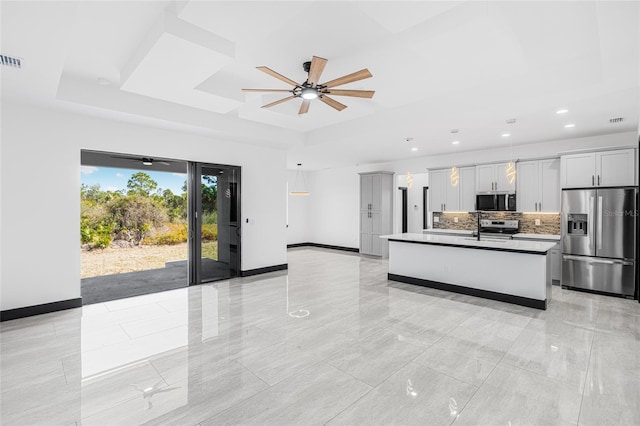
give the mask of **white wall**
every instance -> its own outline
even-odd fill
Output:
[[[329,169],[308,174],[310,186],[310,207],[308,229],[308,235],[311,242],[344,247],[359,248],[359,176],[354,166],[347,168]]]
[[[5,310],[80,297],[79,215],[80,149],[99,150],[242,166],[242,269],[247,270],[286,263],[286,155],[284,151],[218,140],[212,138],[94,118],[74,114],[4,103],[2,109],[1,203],[3,207],[1,221],[1,309]]]
[[[305,243],[310,241],[309,233],[310,205],[313,199],[313,194],[306,196],[292,196],[287,194],[287,244],[292,244]],[[309,178],[307,172],[300,172],[300,176],[296,183],[297,170],[289,170],[287,175],[288,191],[297,190],[302,189],[295,186],[304,182],[307,186],[305,189],[309,190]]]
[[[413,179],[413,183],[412,187],[407,189],[407,231],[410,233],[421,233],[423,229],[423,187],[428,186],[428,173],[412,173]],[[400,192],[397,187],[407,187],[406,174],[401,175],[395,175],[396,179],[396,192],[394,202],[395,206],[394,225],[394,233],[402,233],[402,200]]]

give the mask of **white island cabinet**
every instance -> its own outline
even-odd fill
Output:
[[[557,243],[540,241],[517,241],[511,240],[477,241],[475,238],[426,234],[395,234],[380,237],[389,240],[389,280],[424,286],[507,302],[545,310],[551,298],[551,268],[550,251]]]

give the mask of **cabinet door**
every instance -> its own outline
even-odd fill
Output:
[[[370,238],[371,250],[370,254],[378,256],[382,256],[382,240],[378,237],[380,237],[382,228],[381,219],[382,215],[378,212],[372,212],[370,220],[371,222],[371,233]]]
[[[438,212],[443,210],[443,207],[445,203],[445,194],[444,190],[445,180],[445,170],[437,170],[429,173],[429,210]]]
[[[373,193],[373,175],[361,175],[360,180],[360,210],[368,210],[372,207],[373,199],[372,195]]]
[[[495,165],[495,181],[497,184],[497,191],[507,191],[511,192],[515,191],[516,182],[516,178],[507,176],[507,172],[509,163],[501,163]]]
[[[562,264],[561,251],[558,249],[551,249],[551,279],[559,281],[561,280],[561,262]]]
[[[372,210],[382,210],[382,175],[378,174],[374,174],[376,175],[371,175],[372,179]]]
[[[452,180],[453,169],[448,169],[445,173],[445,179],[444,186],[445,190],[444,211],[460,211],[460,182],[459,169],[455,169],[459,176],[456,180]]]
[[[475,211],[476,193],[476,181],[475,183],[476,174],[475,167],[466,167],[460,169],[460,211]]]
[[[538,205],[537,203],[540,202],[539,191],[540,182],[539,181],[539,161],[526,161],[517,163],[517,210],[521,212],[533,212],[537,211]]]
[[[635,181],[635,149],[618,150],[601,152],[596,153],[596,186],[633,186]]]
[[[487,192],[495,190],[494,187],[494,173],[495,169],[494,165],[481,165],[475,167],[476,171],[476,192]]]
[[[539,211],[546,212],[560,212],[560,200],[561,196],[560,183],[560,159],[539,160],[539,191],[540,195],[538,201],[540,203],[539,207]]]
[[[561,157],[561,182],[562,188],[574,188],[591,187],[595,185],[596,165],[595,153],[585,153],[581,154],[574,154]]]
[[[360,211],[360,253],[367,254],[371,254],[372,249],[371,244],[372,243],[371,232],[372,221],[370,217],[373,214],[369,211]]]

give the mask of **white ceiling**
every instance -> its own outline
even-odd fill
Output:
[[[302,161],[306,170],[387,161],[442,153],[636,130],[640,113],[640,7],[638,2],[417,2],[338,2],[316,1],[282,2],[209,1],[169,2],[1,2],[2,53],[23,57],[23,69],[2,68],[2,98],[73,110],[82,113],[219,136],[233,140],[287,148],[290,168]],[[298,99],[267,109],[260,106],[285,96],[281,94],[243,94],[241,88],[290,88],[254,67],[265,65],[300,83],[307,79],[301,65],[315,55],[329,59],[321,80],[326,81],[367,67],[374,77],[340,87],[376,90],[374,99],[336,98],[349,107],[340,113],[316,100],[307,115],[298,116]],[[622,124],[609,124],[610,117],[624,117]],[[566,107],[570,112],[560,116],[554,111]],[[516,124],[506,125],[508,118],[517,118]],[[98,79],[106,79],[110,85],[98,85]],[[456,136],[449,132],[454,128],[461,130]]]

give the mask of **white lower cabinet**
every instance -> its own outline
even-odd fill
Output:
[[[561,269],[562,261],[561,252],[560,248],[559,248],[555,248],[551,250],[551,274],[552,280],[557,281],[561,281]],[[559,243],[558,246],[559,247]]]
[[[551,270],[551,279],[554,281],[561,281],[561,275],[562,255],[561,251],[560,244],[557,239],[552,239],[550,238],[546,239],[542,236],[538,238],[533,238],[530,236],[520,236],[520,238],[517,234],[513,236],[513,240],[535,241],[544,242],[557,242],[556,246],[550,250]]]

